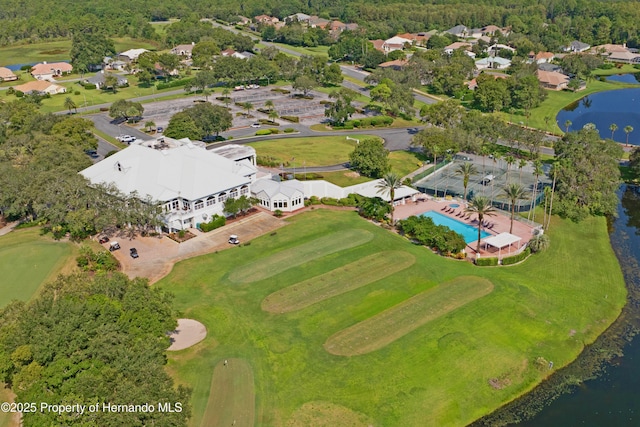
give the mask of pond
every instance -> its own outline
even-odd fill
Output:
[[[640,88],[629,88],[597,93],[589,95],[567,106],[559,112],[556,118],[559,127],[564,130],[567,120],[571,122],[569,131],[581,129],[587,123],[594,123],[602,138],[611,138],[612,134],[610,126],[615,123],[618,128],[613,134],[613,140],[626,144],[628,136],[628,144],[640,145]],[[630,126],[636,130],[627,134],[624,130],[626,126]]]
[[[640,75],[636,73],[633,73],[629,74],[621,74],[613,75],[606,77],[606,81],[620,82],[624,83],[639,84],[640,82],[638,79]]]

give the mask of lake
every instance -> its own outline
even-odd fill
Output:
[[[606,78],[607,81],[622,82],[624,83],[639,84],[640,82],[638,79],[639,75],[634,73],[630,74],[620,74],[608,76]]]
[[[610,125],[615,123],[618,127],[613,136],[615,141],[623,143],[627,142],[627,135],[624,131],[625,126],[631,126],[636,130],[629,133],[629,144],[640,145],[640,88],[629,88],[596,93],[587,96],[567,106],[559,112],[556,118],[559,127],[564,130],[566,120],[572,121],[569,131],[581,129],[586,123],[594,123],[602,138],[611,138]]]

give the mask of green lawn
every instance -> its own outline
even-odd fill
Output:
[[[324,56],[328,56],[329,46],[306,47],[296,46],[292,46],[287,44],[279,43],[273,43],[275,46],[297,52],[304,55],[312,55],[316,56],[320,55]]]
[[[276,162],[285,164],[289,167],[296,167],[302,170],[304,166],[323,166],[339,164],[348,161],[349,155],[353,150],[356,144],[353,139],[347,140],[345,136],[317,136],[319,137],[290,138],[276,139],[251,143],[249,145],[256,149],[257,155],[263,157],[272,157]],[[355,134],[348,137],[358,139],[371,138],[379,138],[374,136],[368,135]]]
[[[531,110],[531,114],[528,122],[524,115],[511,115],[507,113],[498,113],[505,119],[517,123],[521,122],[531,127],[558,134],[564,134],[564,123],[560,123],[561,129],[556,122],[556,117],[560,110],[570,104],[590,94],[603,91],[621,89],[629,87],[634,87],[638,86],[616,82],[602,82],[598,80],[592,80],[587,83],[587,89],[578,92],[564,91],[546,91],[547,97],[540,106]],[[545,120],[546,117],[550,118],[548,124]]]
[[[342,412],[356,419],[368,419],[373,426],[463,426],[533,388],[552,372],[534,362],[540,357],[553,362],[556,370],[570,362],[616,318],[625,302],[626,293],[620,268],[610,246],[604,218],[590,219],[579,224],[553,219],[550,230],[551,249],[516,266],[500,268],[478,268],[469,263],[442,258],[396,234],[361,219],[353,212],[318,209],[289,218],[289,225],[242,246],[177,263],[169,276],[156,285],[175,294],[175,307],[183,315],[203,322],[210,334],[199,346],[170,354],[168,369],[179,382],[193,387],[193,417],[189,425],[200,426],[205,414],[214,368],[221,360],[235,358],[246,360],[252,368],[256,391],[255,425],[293,425],[304,425],[304,420]],[[449,312],[440,314],[379,349],[360,356],[345,357],[330,354],[322,347],[330,336],[389,310],[443,284],[461,280],[466,275],[493,285],[493,291]],[[290,313],[269,314],[260,307],[265,297],[315,277],[336,278],[327,274],[369,256],[389,251],[405,252],[415,258],[415,264],[385,277]],[[361,230],[374,235],[371,241],[330,253],[324,245],[304,263],[295,262],[271,276],[269,258],[285,253],[297,258],[297,250],[331,234],[337,247],[350,238],[348,231]],[[250,264],[265,278],[245,284],[230,280]],[[375,338],[396,333],[394,325],[379,324]],[[455,304],[455,299],[445,295],[438,301]],[[311,407],[325,407],[313,415]]]
[[[46,61],[51,62],[66,60],[70,60],[71,40],[58,40],[48,42],[13,45],[0,48],[0,66]],[[156,46],[148,41],[135,40],[130,38],[113,38],[117,53],[133,48],[143,48],[156,50]]]
[[[592,71],[592,75],[599,76],[605,76],[619,74],[636,73],[640,73],[640,69],[636,68],[630,64],[620,64],[623,66],[620,68],[615,67],[610,69],[597,69]]]
[[[391,167],[391,171],[403,177],[420,168],[424,162],[428,162],[428,160],[423,154],[414,152],[404,151],[394,151],[389,154],[389,159]]]
[[[322,175],[323,179],[338,186],[342,187],[346,187],[366,182],[373,179],[364,176],[360,176],[357,172],[354,172],[350,170],[345,171],[327,172],[323,172],[319,175]]]
[[[32,296],[45,281],[52,279],[64,268],[74,251],[73,244],[52,241],[49,237],[43,237],[39,235],[39,227],[22,230],[16,230],[4,236],[0,236],[0,287],[0,308],[15,299],[26,301]]]

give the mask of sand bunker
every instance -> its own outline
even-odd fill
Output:
[[[178,319],[178,327],[173,331],[168,334],[171,340],[171,344],[167,351],[176,351],[188,348],[200,342],[206,337],[207,333],[206,327],[201,323],[192,319]]]

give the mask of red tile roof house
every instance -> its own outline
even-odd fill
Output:
[[[396,59],[398,60],[389,61],[379,64],[378,67],[383,68],[391,68],[396,70],[400,70],[401,69],[408,64],[408,60],[404,59]]]
[[[9,69],[5,67],[0,67],[0,82],[9,81],[14,81],[18,79],[18,77]]]
[[[71,64],[64,62],[51,63],[43,62],[44,63],[37,64],[31,68],[31,72],[32,76],[38,80],[49,80],[55,77],[59,77],[65,74],[70,74],[73,68]]]
[[[254,18],[255,22],[267,25],[274,25],[280,21],[277,17],[273,17],[266,15],[259,15]]]
[[[556,72],[550,72],[539,70],[536,72],[539,81],[545,88],[553,90],[560,90],[568,88],[569,77],[563,74]]]

